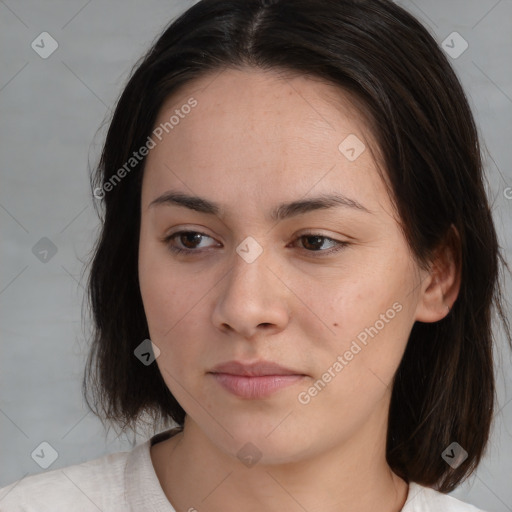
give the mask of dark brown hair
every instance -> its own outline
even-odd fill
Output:
[[[478,134],[466,96],[449,62],[427,30],[408,12],[388,0],[201,0],[176,19],[136,65],[112,115],[101,158],[90,182],[94,189],[102,188],[148,139],[163,102],[194,79],[227,68],[251,68],[289,72],[321,79],[354,96],[371,121],[372,131],[384,163],[385,175],[405,238],[419,264],[425,268],[454,225],[459,234],[458,259],[461,271],[461,291],[448,316],[436,323],[415,322],[393,385],[387,439],[387,460],[392,470],[404,479],[450,492],[477,467],[488,441],[495,399],[491,313],[494,306],[511,342],[499,279],[500,263],[509,269],[501,254],[485,190]],[[146,414],[152,426],[184,423],[185,412],[167,388],[156,364],[145,366],[134,355],[134,350],[149,334],[138,283],[138,256],[141,186],[145,159],[141,159],[125,177],[103,195],[102,230],[92,257],[88,288],[94,324],[92,344],[84,375],[83,390],[89,408],[103,421],[133,431]],[[454,440],[468,452],[468,458],[453,470],[440,455]]]

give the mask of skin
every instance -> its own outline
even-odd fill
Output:
[[[139,282],[151,338],[161,352],[156,361],[169,389],[187,413],[184,432],[152,447],[151,460],[164,492],[177,511],[316,511],[389,512],[401,510],[407,496],[408,484],[392,472],[385,459],[386,432],[392,381],[415,321],[434,322],[444,317],[458,295],[459,279],[451,250],[441,251],[429,269],[422,270],[415,261],[398,226],[396,216],[370,148],[377,149],[363,119],[344,92],[331,85],[302,76],[283,77],[276,73],[248,68],[218,72],[196,80],[163,105],[155,126],[166,120],[192,96],[199,102],[148,154],[142,186],[139,261]],[[232,360],[250,361],[269,360],[306,374],[300,381],[264,399],[242,399],[228,392],[208,373],[215,365]],[[397,302],[403,307],[308,404],[299,403],[298,394],[306,391],[348,350],[358,334],[374,324]],[[315,210],[276,222],[267,217],[276,204],[335,192],[341,193],[365,206],[371,213],[347,207]],[[170,189],[206,198],[221,205],[222,211],[215,216],[171,204],[149,206],[153,200]],[[191,255],[172,254],[163,237],[181,230],[197,231],[208,235],[197,240],[177,237],[168,244],[203,252]],[[350,134],[355,134],[367,147],[355,161],[349,161],[337,147]],[[235,250],[247,236],[252,236],[264,251],[249,264]],[[262,457],[249,468],[236,455],[249,441]],[[330,239],[350,243],[334,254],[324,254],[337,244]],[[310,231],[328,238],[317,241],[301,236]]]

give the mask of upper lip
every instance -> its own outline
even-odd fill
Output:
[[[304,375],[302,372],[290,369],[269,361],[262,361],[251,363],[244,363],[236,361],[231,361],[217,365],[213,369],[210,373],[225,373],[234,375],[249,376],[259,376],[282,375]]]

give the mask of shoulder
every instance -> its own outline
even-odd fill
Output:
[[[431,488],[425,487],[412,481],[409,485],[409,491],[407,500],[401,512],[437,512],[441,510],[444,512],[485,512],[473,506],[446,494],[437,491]]]
[[[118,452],[78,464],[33,475],[26,476],[0,489],[0,510],[5,510],[11,512],[56,512],[74,510],[79,510],[85,512],[103,510],[123,510],[124,496],[124,475],[126,463],[130,452]]]

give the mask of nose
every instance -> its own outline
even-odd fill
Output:
[[[257,259],[249,263],[235,252],[233,256],[232,268],[219,284],[215,307],[212,316],[212,321],[217,328],[224,332],[234,331],[244,338],[250,339],[262,333],[273,334],[285,329],[289,321],[289,303],[291,292],[286,285],[286,280],[265,250]]]

